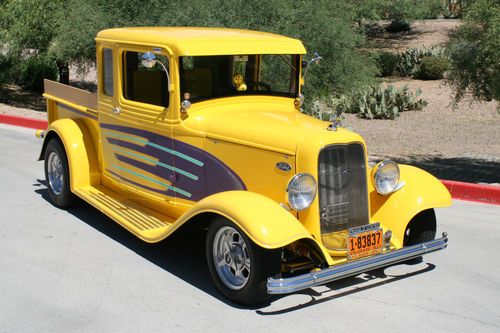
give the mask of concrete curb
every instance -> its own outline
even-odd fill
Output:
[[[41,120],[30,118],[0,114],[0,123],[2,123],[12,125],[25,127],[35,129],[46,129],[47,127],[47,121],[45,120]]]
[[[450,192],[454,199],[464,200],[485,203],[500,205],[500,186],[477,184],[447,180],[441,180]],[[23,117],[0,114],[0,123],[3,123],[18,126],[26,127],[34,129],[47,129],[47,121]]]

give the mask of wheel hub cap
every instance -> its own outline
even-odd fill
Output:
[[[241,289],[245,286],[249,279],[251,263],[245,241],[238,231],[231,227],[225,226],[218,230],[214,238],[213,247],[213,258],[216,270],[222,282],[229,288],[235,290]]]
[[[48,158],[48,165],[47,170],[49,185],[54,194],[58,195],[62,193],[64,181],[63,174],[63,169],[62,165],[61,160],[58,154],[54,152],[51,152]]]

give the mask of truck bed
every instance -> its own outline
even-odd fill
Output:
[[[47,104],[48,120],[49,124],[54,121],[61,118],[78,118],[83,117],[97,120],[97,94],[81,89],[73,87],[46,79],[44,82],[44,89],[45,91],[43,95],[47,100]]]

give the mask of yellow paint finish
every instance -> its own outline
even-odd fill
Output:
[[[95,207],[138,237],[147,242],[155,242],[171,233],[173,219],[156,211],[147,208],[137,203],[125,196],[119,194],[102,185],[94,186],[83,186],[76,189],[74,193]]]
[[[205,147],[206,151],[217,157],[222,161],[242,179],[248,191],[262,194],[272,199],[278,203],[282,203],[286,204],[286,195],[285,191],[288,183],[291,178],[295,173],[295,160],[294,156],[278,153],[272,151],[255,148],[218,140],[207,139]],[[279,162],[287,162],[291,167],[291,171],[284,171],[280,170],[275,166]]]
[[[426,209],[450,206],[452,202],[450,194],[446,188],[440,181],[430,174],[418,168],[406,165],[399,165],[401,175],[400,180],[405,182],[405,186],[396,192],[386,196],[379,195],[374,188],[371,176],[368,184],[372,221],[380,222],[384,230],[390,229],[393,232],[392,241],[396,248],[401,248],[406,227],[409,221],[417,214]]]
[[[293,105],[294,100],[290,98],[285,98],[261,96],[243,96],[207,101],[193,104],[192,108],[188,110],[189,116],[184,122],[186,127],[206,133],[207,138],[239,144],[245,146],[274,151],[288,155],[295,155],[297,144],[306,136],[320,132],[326,132],[327,123],[303,114],[297,111]]]
[[[237,54],[260,54],[264,49],[266,54],[305,54],[306,50],[300,40],[269,33],[245,30],[219,28],[175,27],[136,27],[132,28],[121,28],[104,30],[98,33],[96,42],[113,42],[148,45],[165,48],[170,55],[185,56]]]
[[[176,221],[176,226],[180,226],[195,216],[202,213],[215,213],[225,217],[241,228],[253,242],[262,247],[268,249],[279,248],[300,239],[310,239],[321,249],[326,260],[330,264],[332,261],[324,248],[317,242],[297,219],[282,207],[272,200],[260,194],[246,191],[228,191],[215,194],[205,198],[200,201]]]
[[[92,141],[92,137],[86,127],[81,120],[75,120],[66,118],[54,121],[48,126],[46,138],[50,137],[49,132],[55,132],[63,143],[68,160],[70,176],[70,187],[73,192],[79,187],[97,184],[100,182],[100,173],[96,157],[95,148]]]

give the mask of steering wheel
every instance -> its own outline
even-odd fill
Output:
[[[247,85],[250,89],[250,87],[258,86],[263,87],[267,89],[267,91],[271,92],[272,90],[272,88],[270,84],[265,82],[260,81],[256,81],[254,82],[248,82]]]

